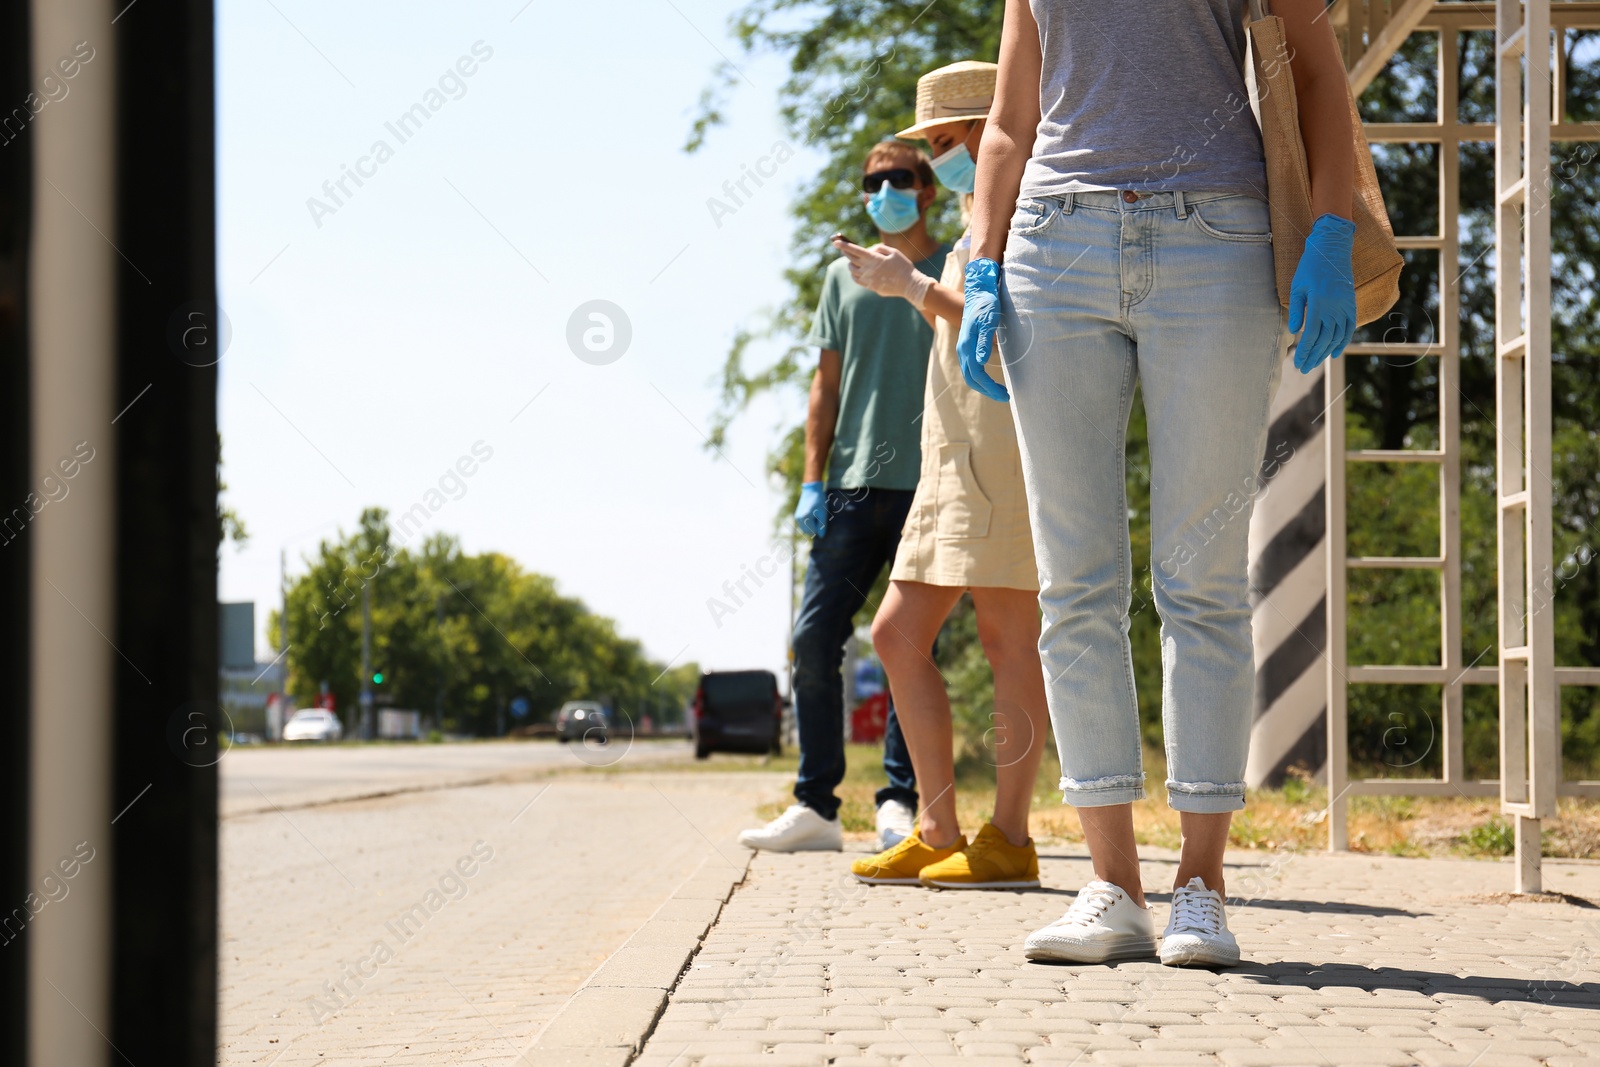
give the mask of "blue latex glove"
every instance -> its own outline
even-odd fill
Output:
[[[801,531],[818,539],[824,536],[827,527],[828,513],[824,483],[820,481],[802,483],[799,500],[794,516],[795,522]]]
[[[1356,325],[1356,304],[1352,260],[1355,223],[1332,214],[1324,214],[1316,220],[1310,233],[1292,281],[1288,328],[1291,333],[1302,333],[1295,348],[1294,364],[1303,374],[1308,374],[1326,359],[1338,357],[1349,343]]]
[[[998,264],[991,259],[979,258],[971,261],[966,268],[964,290],[964,310],[958,336],[957,350],[963,378],[970,387],[986,397],[1001,402],[1009,402],[1009,394],[1005,386],[993,380],[984,368],[994,350],[994,338],[1000,323],[1000,311],[998,295]]]

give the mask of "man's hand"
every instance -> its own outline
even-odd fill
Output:
[[[933,284],[933,279],[918,270],[909,258],[895,248],[882,244],[869,248],[835,240],[834,245],[848,260],[853,281],[881,296],[905,298],[920,311],[929,287]]]
[[[821,481],[802,483],[799,501],[793,518],[800,530],[816,539],[820,539],[825,535],[828,519],[828,512],[825,487]]]
[[[1005,386],[994,380],[985,369],[993,351],[994,337],[1000,322],[998,291],[998,264],[991,259],[979,258],[968,263],[965,276],[965,308],[958,336],[957,351],[964,380],[970,387],[986,397],[1001,402],[1009,402],[1009,394]]]

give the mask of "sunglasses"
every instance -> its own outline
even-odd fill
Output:
[[[867,195],[875,195],[886,181],[893,187],[902,190],[912,188],[916,183],[916,175],[910,168],[894,168],[866,174],[863,178],[862,187]]]

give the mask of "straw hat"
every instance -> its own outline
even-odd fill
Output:
[[[939,125],[985,118],[989,112],[995,92],[998,66],[992,62],[962,61],[929,72],[919,79],[916,100],[916,123],[895,136],[902,138],[925,138],[926,131]]]

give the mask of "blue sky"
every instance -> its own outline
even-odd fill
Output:
[[[764,404],[738,423],[724,463],[701,445],[716,397],[714,379],[737,327],[783,299],[788,198],[821,157],[794,144],[794,154],[732,214],[715,219],[706,202],[786,140],[775,111],[781,64],[741,58],[723,31],[734,0],[337,4],[292,0],[226,0],[218,6],[218,284],[233,338],[221,362],[220,406],[228,497],[253,534],[247,548],[222,550],[221,598],[256,601],[262,651],[266,609],[277,602],[279,548],[297,573],[301,557],[373,504],[397,514],[444,499],[423,528],[460,534],[467,552],[503,551],[609,617],[657,658],[721,668],[782,666],[789,600],[782,579],[754,584],[735,613],[714,620],[705,601],[769,556],[777,493],[761,472],[775,426],[798,417],[798,402]],[[681,151],[695,105],[720,50],[747,73],[724,128],[694,157]],[[579,359],[567,342],[573,312],[596,299],[621,308],[632,334],[625,353]],[[470,477],[449,475],[477,447]],[[388,129],[417,104],[420,117]]]

